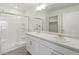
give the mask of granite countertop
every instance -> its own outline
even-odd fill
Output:
[[[43,33],[30,32],[26,33],[26,34],[36,37],[40,38],[49,42],[57,44],[67,48],[69,48],[78,52],[79,52],[79,40],[77,39],[66,37],[59,37],[58,35],[54,35]]]

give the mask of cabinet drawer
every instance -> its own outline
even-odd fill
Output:
[[[40,54],[43,55],[59,55],[61,54],[56,51],[52,49],[51,49],[48,47],[41,44],[40,44],[39,48],[40,46],[39,50],[40,48]]]

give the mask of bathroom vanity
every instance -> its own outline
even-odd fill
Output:
[[[79,55],[79,46],[78,43],[79,45],[79,40],[77,39],[70,38],[66,37],[59,37],[58,35],[54,35],[46,33],[41,33],[33,32],[30,32],[26,33],[26,48],[30,54],[31,53],[33,55]]]

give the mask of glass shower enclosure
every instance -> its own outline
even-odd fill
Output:
[[[0,53],[3,53],[6,52],[14,47],[15,47],[15,46],[18,47],[19,44],[18,44],[20,40],[20,44],[21,42],[25,42],[24,39],[21,39],[24,38],[25,32],[27,32],[28,31],[28,17],[18,16],[17,15],[11,15],[11,14],[2,13],[0,14]],[[24,30],[24,33],[23,30]],[[26,23],[25,22],[26,22]],[[24,27],[23,26],[24,26]],[[22,27],[23,27],[23,28]],[[24,34],[24,35],[23,35]]]

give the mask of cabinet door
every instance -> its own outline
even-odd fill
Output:
[[[34,55],[39,55],[39,43],[36,41],[32,40],[32,50],[31,54]]]
[[[36,42],[38,41],[32,40],[35,38],[27,37],[26,49],[29,51],[27,52],[29,52],[33,55],[38,55],[39,53],[39,43]]]
[[[40,44],[39,48],[40,54],[41,55],[59,55],[59,53],[47,47]]]

